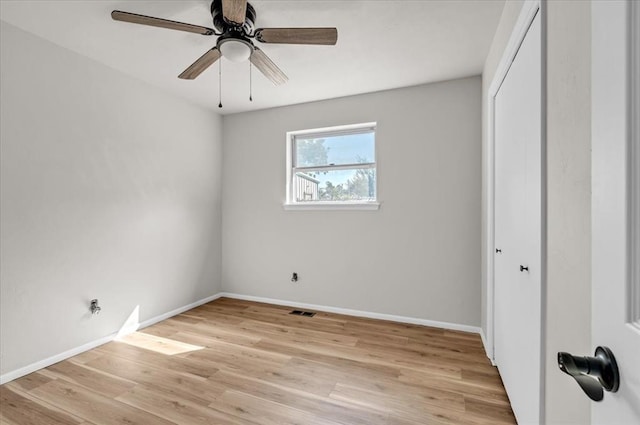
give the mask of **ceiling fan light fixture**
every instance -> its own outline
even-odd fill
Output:
[[[227,38],[219,40],[218,47],[223,57],[234,62],[242,62],[248,60],[254,49],[250,42],[239,38]]]

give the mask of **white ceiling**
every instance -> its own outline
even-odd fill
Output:
[[[249,102],[249,62],[238,64],[222,60],[222,84],[223,108],[218,110],[218,65],[214,65],[193,81],[177,79],[177,75],[215,44],[215,37],[113,21],[109,13],[115,9],[211,27],[210,0],[166,1],[97,0],[87,1],[2,1],[0,5],[0,18],[8,23],[189,100],[224,114],[267,108],[395,88],[480,74],[504,4],[504,0],[474,0],[370,1],[322,0],[304,1],[256,0],[250,1],[257,11],[256,27],[293,27],[334,26],[339,29],[337,46],[274,45],[257,43],[290,78],[285,85],[276,87],[254,69],[253,78],[253,102]]]

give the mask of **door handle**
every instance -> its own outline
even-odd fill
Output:
[[[580,356],[575,356],[566,352],[558,352],[558,365],[561,371],[573,377],[589,398],[595,401],[601,401],[604,396],[604,390],[612,392],[616,392],[619,387],[620,377],[618,367],[614,355],[610,349],[602,346],[597,346],[594,357]]]

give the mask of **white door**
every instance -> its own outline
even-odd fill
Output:
[[[599,1],[592,4],[592,239],[592,346],[608,346],[616,357],[620,373],[620,387],[616,393],[605,393],[603,401],[592,403],[592,424],[640,424],[640,179],[640,112],[640,35],[640,4],[632,1]]]
[[[541,367],[541,168],[541,28],[539,12],[534,19],[495,98],[495,211],[494,312],[494,357],[518,422],[522,424],[536,424],[540,423]]]

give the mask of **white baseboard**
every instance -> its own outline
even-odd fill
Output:
[[[159,322],[167,319],[199,306],[215,300],[221,297],[221,292],[213,295],[199,300],[195,302],[178,308],[171,311],[144,321],[140,323],[139,329],[145,328]]]
[[[115,338],[117,333],[112,334],[71,349],[58,354],[36,362],[13,371],[8,372],[0,376],[0,385],[1,385],[49,366],[104,344],[111,341]]]
[[[239,294],[234,293],[222,292],[218,297],[225,297],[270,304],[290,306],[297,308],[313,310],[353,316],[413,324],[467,332],[481,334],[481,328],[473,326],[447,322],[443,322],[417,318],[380,313],[357,310],[304,303]]]
[[[118,331],[114,333],[63,352],[7,373],[0,375],[0,385],[1,385],[49,366],[114,340],[118,335]],[[144,328],[206,303],[210,302],[220,297],[221,293],[218,293],[160,315],[154,317],[139,323],[138,329]]]

